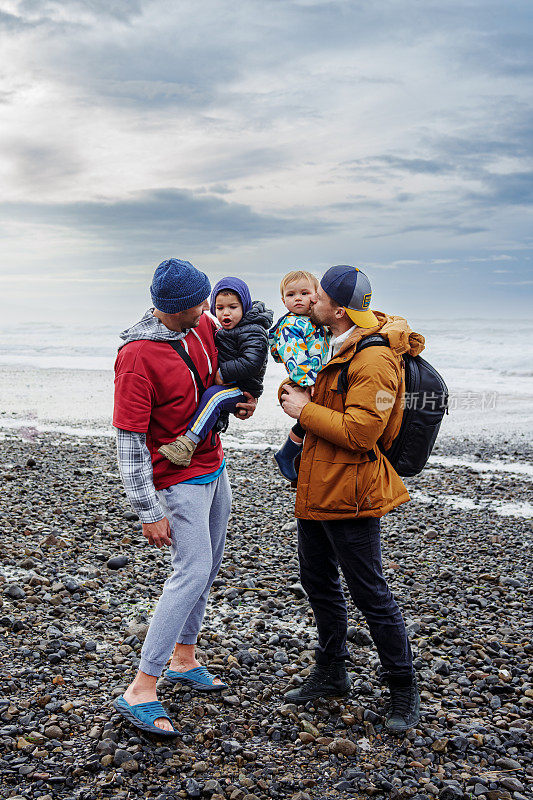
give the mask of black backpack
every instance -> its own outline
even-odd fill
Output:
[[[444,414],[448,412],[448,389],[441,375],[425,360],[419,356],[404,354],[403,359],[405,371],[405,402],[402,421],[399,433],[388,450],[384,450],[378,441],[379,448],[400,476],[409,477],[419,474],[427,463],[436,439]],[[361,339],[356,348],[356,353],[370,346],[389,346],[388,339],[377,334]],[[346,393],[348,386],[348,372],[350,360],[343,367],[338,379],[337,390]]]

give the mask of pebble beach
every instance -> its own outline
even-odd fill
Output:
[[[203,798],[241,800],[260,798],[378,798],[528,800],[533,792],[532,726],[533,679],[530,606],[532,475],[530,446],[522,441],[442,436],[424,473],[406,481],[413,499],[383,519],[383,569],[406,617],[423,701],[421,723],[402,739],[392,739],[382,727],[386,690],[379,680],[377,657],[363,619],[349,602],[352,691],[349,696],[299,707],[284,703],[282,691],[303,681],[313,661],[314,624],[298,575],[293,494],[272,467],[272,446],[281,439],[279,430],[259,434],[252,446],[233,421],[225,445],[234,501],[224,564],[212,591],[199,648],[201,661],[229,685],[221,694],[201,695],[160,682],[160,696],[181,735],[171,742],[140,734],[110,707],[135,673],[146,625],[168,571],[167,554],[148,546],[121,487],[111,436],[80,437],[57,432],[4,430],[0,443],[1,538],[0,609],[0,797],[82,800],[101,798]]]

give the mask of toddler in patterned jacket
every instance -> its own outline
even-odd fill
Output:
[[[318,287],[318,280],[312,273],[302,270],[294,270],[284,275],[280,287],[282,300],[289,312],[278,320],[269,333],[269,344],[271,353],[275,360],[284,364],[291,381],[300,386],[312,388],[315,384],[316,376],[327,356],[329,345],[329,336],[323,328],[312,323],[309,317],[311,306],[311,300]],[[283,475],[289,480],[294,481],[297,477],[294,460],[301,450],[305,429],[297,422],[290,431],[288,439],[274,457]]]

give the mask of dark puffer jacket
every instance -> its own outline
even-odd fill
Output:
[[[236,384],[243,391],[249,392],[253,397],[257,398],[263,393],[263,379],[266,369],[268,357],[268,333],[273,321],[273,312],[267,309],[262,301],[254,301],[250,310],[232,330],[218,330],[215,337],[215,341],[218,351],[218,360],[220,372],[225,383]]]

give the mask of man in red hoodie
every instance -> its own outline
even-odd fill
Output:
[[[121,335],[124,343],[119,350],[115,366],[115,401],[113,423],[116,429],[119,467],[126,492],[143,525],[143,535],[157,547],[170,546],[173,572],[167,580],[151,621],[142,650],[138,674],[123,695],[113,702],[116,710],[138,728],[168,736],[176,735],[169,718],[156,696],[156,682],[172,653],[171,665],[164,675],[169,682],[188,685],[204,691],[219,691],[226,686],[195,659],[195,645],[203,618],[210,588],[221,564],[231,503],[231,494],[220,437],[210,435],[199,444],[188,467],[177,467],[158,452],[158,448],[184,433],[204,390],[214,383],[217,370],[217,353],[214,340],[215,323],[205,314],[211,289],[208,277],[186,261],[170,259],[157,266],[151,287],[154,308],[147,311],[142,320]],[[240,405],[239,416],[244,419],[253,413],[256,402],[249,394],[247,402]]]

